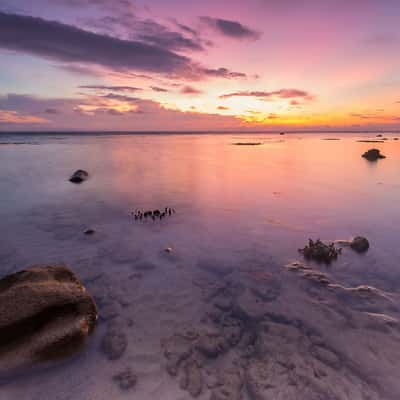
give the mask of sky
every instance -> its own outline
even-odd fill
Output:
[[[400,130],[400,0],[256,0],[238,1],[204,0],[197,2],[177,0],[0,0],[0,131],[149,131],[272,130]]]

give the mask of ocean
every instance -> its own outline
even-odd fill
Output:
[[[0,134],[0,276],[31,266],[65,264],[73,270],[96,300],[99,310],[98,326],[84,352],[70,359],[7,378],[0,386],[0,400],[101,400],[118,399],[186,400],[195,395],[202,399],[277,399],[400,399],[399,369],[400,365],[400,245],[400,141],[395,133],[383,134],[385,140],[378,139],[375,133],[224,133],[174,134]],[[343,250],[330,265],[307,260],[298,252],[310,239],[336,243]],[[216,354],[208,355],[196,344],[175,344],[177,337],[188,342],[225,336],[228,316],[230,328],[235,325],[237,340],[228,340]],[[110,361],[100,345],[111,326],[125,337],[127,347],[118,359]],[[193,349],[194,364],[182,362],[176,376],[168,371],[169,355],[186,345]],[[350,240],[357,235],[367,237],[371,247],[361,255],[337,240]],[[137,378],[136,386],[127,392],[112,377],[129,368]],[[88,170],[90,179],[76,186],[67,180],[76,169]],[[360,156],[369,148],[377,148],[387,157],[372,163]],[[162,218],[134,218],[140,211],[173,209]],[[94,235],[83,235],[86,229],[95,229]],[[193,336],[189,341],[184,334],[190,331]]]

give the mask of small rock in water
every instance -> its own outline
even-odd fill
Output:
[[[29,366],[36,362],[48,361],[60,359],[70,356],[82,349],[88,337],[95,329],[97,317],[97,308],[92,298],[75,275],[66,266],[45,266],[27,269],[8,276],[0,280],[0,375]]]
[[[306,259],[311,259],[318,262],[323,262],[328,264],[337,259],[338,255],[341,253],[341,249],[335,247],[334,243],[326,244],[319,240],[314,241],[311,239],[309,239],[309,244],[302,249],[298,249],[303,254]]]
[[[69,180],[70,182],[79,184],[88,179],[89,175],[87,171],[79,169],[80,170],[75,171]]]
[[[126,391],[131,389],[136,386],[137,381],[137,377],[135,373],[130,369],[132,368],[126,368],[126,369],[117,374],[113,376],[113,381],[117,383],[122,390]]]
[[[378,159],[382,159],[387,158],[379,152],[381,151],[377,149],[370,149],[361,156],[365,158],[369,161],[377,161]]]
[[[167,253],[172,253],[173,249],[171,247],[167,247],[163,250]]]
[[[234,143],[234,145],[239,146],[258,146],[263,144],[260,142],[236,142],[238,143]]]
[[[364,237],[358,236],[354,238],[350,244],[350,247],[357,252],[361,253],[366,252],[369,248],[369,241]]]
[[[130,212],[130,215],[134,217],[135,220],[141,220],[150,218],[154,221],[157,219],[162,220],[162,219],[175,213],[175,209],[174,209],[170,207],[165,207],[163,211],[161,211],[158,209],[150,211],[150,210],[145,211],[137,210],[134,212]]]
[[[84,234],[87,235],[92,235],[96,232],[95,231],[94,229],[88,229],[84,231]]]

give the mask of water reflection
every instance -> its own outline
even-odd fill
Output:
[[[79,358],[54,368],[30,374],[0,387],[5,398],[36,399],[122,399],[128,395],[112,377],[131,370],[138,380],[130,395],[142,399],[185,399],[195,392],[212,399],[239,398],[239,393],[252,399],[355,399],[397,399],[400,392],[395,373],[399,359],[398,300],[399,273],[396,260],[400,257],[398,242],[400,184],[399,180],[400,142],[389,139],[383,143],[360,143],[361,134],[235,135],[158,135],[65,137],[62,141],[41,137],[39,146],[11,145],[0,147],[0,215],[6,236],[0,246],[1,269],[4,274],[33,264],[66,263],[79,275],[98,303],[101,319],[93,342]],[[304,246],[309,237],[330,241],[366,235],[372,246],[366,255],[358,255],[347,248],[330,267],[313,263],[291,264],[302,260],[296,249]],[[101,349],[104,337],[116,330],[123,333],[128,346],[117,360],[110,361]],[[172,206],[177,214],[161,221],[135,222],[129,214],[136,209],[155,209]],[[78,168],[89,170],[91,178],[79,187],[69,184],[67,177]],[[371,147],[380,149],[388,158],[371,164],[360,156]],[[258,146],[235,146],[244,141],[263,142]],[[82,235],[86,228],[95,228],[96,234],[89,237]],[[168,376],[175,371],[179,379]]]

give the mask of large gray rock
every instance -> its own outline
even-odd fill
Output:
[[[44,266],[30,268],[5,277],[0,280],[0,377],[38,362],[57,360],[73,355],[83,348],[86,341],[95,328],[97,317],[97,308],[92,298],[74,274],[65,266]]]

